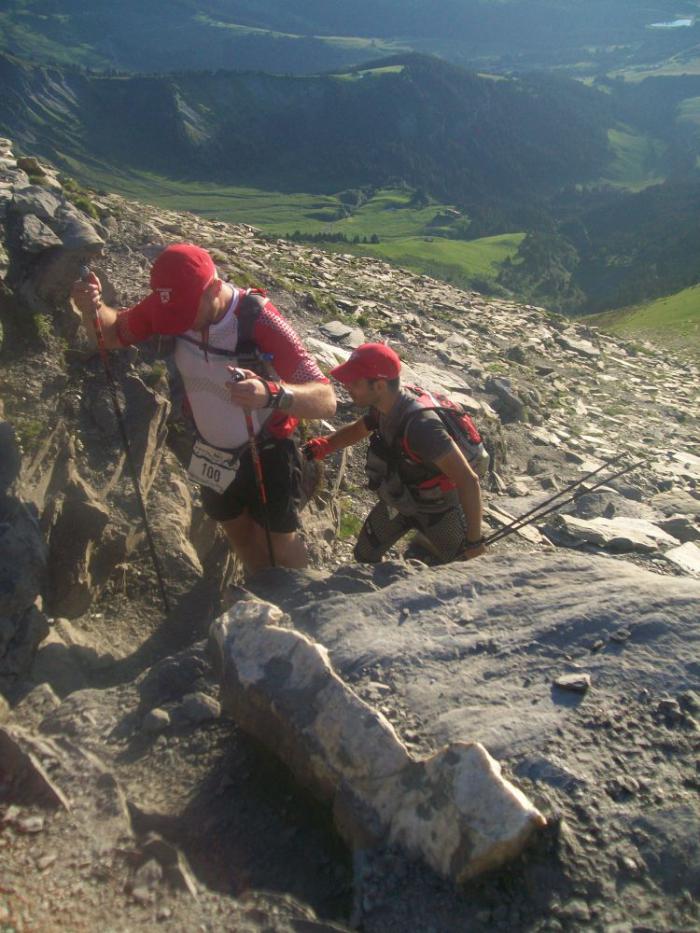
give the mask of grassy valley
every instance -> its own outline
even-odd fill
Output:
[[[391,263],[468,288],[487,291],[499,291],[497,282],[503,260],[516,254],[524,233],[505,234],[466,241],[446,238],[434,224],[435,218],[459,215],[454,206],[432,202],[424,206],[415,206],[416,192],[404,187],[372,190],[359,206],[351,207],[338,196],[283,192],[173,180],[147,173],[126,172],[104,166],[85,166],[71,160],[73,173],[94,188],[114,191],[128,197],[175,211],[188,211],[232,223],[247,223],[270,235],[282,237],[299,235],[300,240],[313,242],[316,236],[321,248],[382,258]],[[332,242],[337,234],[345,238],[340,242]]]

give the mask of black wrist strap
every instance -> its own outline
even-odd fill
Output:
[[[280,387],[277,383],[267,380],[262,380],[266,388],[268,396],[266,408],[277,409],[281,395],[281,391]]]

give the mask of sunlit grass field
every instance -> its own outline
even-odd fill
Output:
[[[665,346],[700,360],[700,286],[694,286],[645,304],[586,317],[585,320],[620,336],[647,339],[661,346]]]
[[[430,225],[436,216],[454,208],[450,205],[433,203],[423,206],[413,204],[413,192],[404,188],[389,188],[376,190],[372,197],[359,206],[344,205],[336,195],[294,194],[239,187],[214,186],[199,182],[172,180],[145,173],[122,172],[95,165],[89,167],[75,164],[76,174],[84,183],[174,211],[189,211],[212,219],[252,225],[269,234],[282,237],[299,232],[306,236],[314,234],[344,234],[349,242],[319,244],[324,248],[373,256],[417,272],[446,280],[462,287],[493,286],[503,260],[514,257],[524,234],[514,233],[468,241],[449,239],[435,233],[446,228]],[[378,243],[362,243],[373,236],[380,238]],[[353,244],[355,236],[361,243]]]
[[[613,185],[635,191],[663,181],[663,177],[658,168],[666,147],[662,142],[649,136],[637,133],[626,127],[621,126],[608,130],[608,138],[615,157],[607,168],[601,180]]]

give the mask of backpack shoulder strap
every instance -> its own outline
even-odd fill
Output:
[[[254,343],[254,330],[256,322],[269,300],[262,290],[250,289],[239,299],[235,312],[238,320],[238,345]]]
[[[419,407],[415,407],[404,415],[395,434],[394,445],[398,450],[414,462],[421,462],[420,458],[411,448],[408,441],[408,431],[411,424],[417,416],[424,412],[434,410],[434,409],[424,406],[416,399],[416,405]]]

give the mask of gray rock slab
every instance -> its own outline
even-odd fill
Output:
[[[650,504],[665,515],[671,517],[675,515],[684,515],[700,520],[700,492],[693,493],[682,489],[673,489],[666,492],[660,493],[651,498]]]
[[[68,250],[79,251],[83,250],[92,251],[103,246],[104,241],[95,228],[84,216],[68,214],[60,218],[60,224],[57,228],[63,247]]]
[[[281,757],[301,780],[322,798],[332,801],[336,826],[349,843],[361,847],[386,840],[398,844],[423,859],[440,873],[460,883],[517,855],[534,830],[546,822],[520,791],[502,778],[499,764],[477,743],[455,742],[424,759],[413,759],[386,718],[361,699],[332,669],[325,649],[299,632],[283,627],[282,612],[268,602],[241,601],[212,625],[212,642],[220,655],[222,671],[222,706],[239,724]]]
[[[14,802],[41,803],[52,808],[59,807],[70,810],[70,803],[60,788],[51,778],[44,763],[56,761],[57,753],[50,740],[39,739],[17,726],[7,726],[0,729],[0,756],[2,781],[4,797]]]
[[[34,215],[30,214],[22,217],[19,230],[19,236],[22,247],[27,253],[41,253],[48,249],[62,245],[62,241],[47,224]]]
[[[320,325],[319,328],[326,337],[336,340],[342,340],[350,335],[353,329],[352,325],[349,325],[337,320],[333,320]]]
[[[580,519],[573,516],[555,515],[550,525],[556,539],[569,537],[571,540],[591,544],[621,553],[633,551],[654,552],[663,546],[671,546],[677,543],[673,537],[659,527],[646,520],[622,516],[609,519],[600,517],[589,520]]]
[[[690,542],[700,540],[700,524],[685,516],[674,516],[657,523],[661,528],[682,543]]]
[[[335,340],[346,346],[353,348],[357,347],[366,342],[365,334],[362,329],[356,326],[345,324],[339,321],[333,321],[320,325],[321,332],[328,338]]]
[[[22,215],[34,215],[44,221],[51,220],[61,206],[61,200],[41,186],[33,185],[28,187],[15,190],[12,209]]]
[[[349,357],[350,351],[329,343],[311,337],[306,339],[306,345],[309,350],[314,356],[320,365],[326,369],[332,368],[341,364]]]
[[[688,573],[700,575],[700,548],[695,544],[691,542],[687,542],[679,547],[674,548],[664,553],[664,558]]]
[[[600,356],[601,351],[592,342],[563,334],[554,339],[563,348],[583,357],[590,358],[596,358]]]
[[[552,686],[567,656],[584,656],[598,697],[621,690],[646,688],[658,693],[671,693],[697,680],[700,651],[700,583],[689,579],[658,576],[618,560],[556,553],[549,556],[525,556],[506,562],[496,555],[421,573],[350,601],[340,596],[292,612],[293,624],[326,646],[336,670],[362,694],[364,682],[375,681],[379,670],[404,714],[394,722],[420,720],[419,739],[426,749],[451,741],[477,741],[500,759],[544,749],[548,737],[567,722],[571,709],[553,695]],[[631,634],[622,644],[611,640],[611,636],[625,627]],[[610,647],[591,655],[591,646],[599,640]]]

